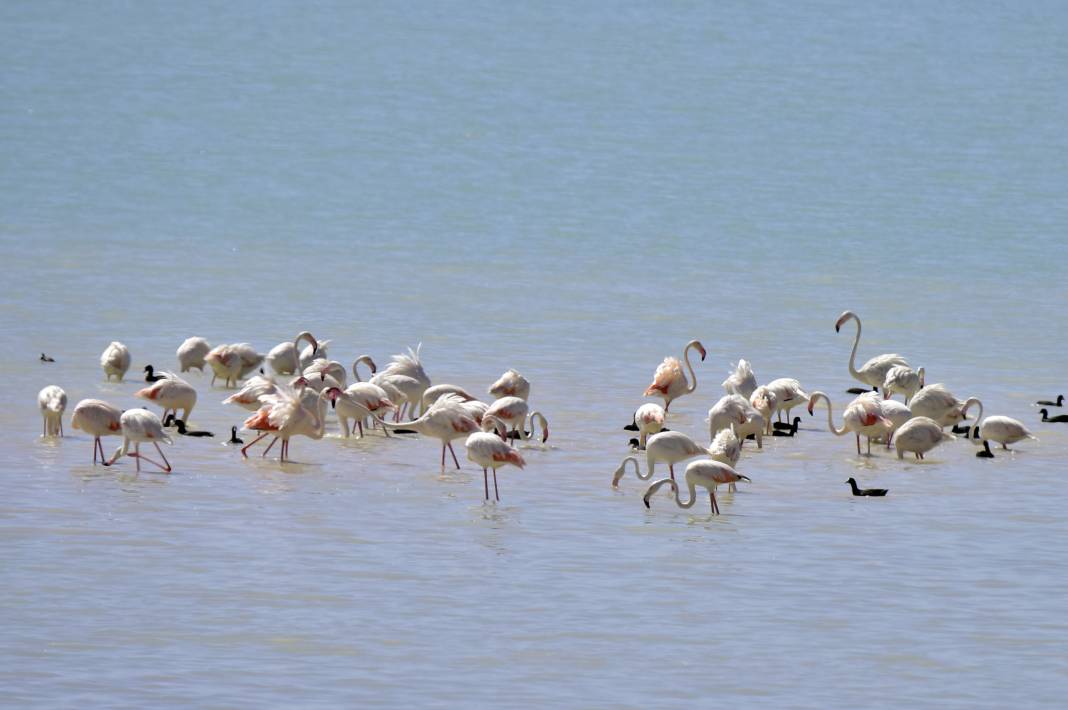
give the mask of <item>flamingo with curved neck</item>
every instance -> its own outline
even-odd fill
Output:
[[[708,449],[699,445],[684,433],[675,431],[663,431],[648,438],[645,452],[646,456],[647,472],[642,475],[638,459],[633,456],[626,456],[613,474],[612,486],[616,487],[625,474],[628,462],[633,462],[635,466],[635,472],[639,480],[647,480],[652,477],[656,463],[668,463],[671,479],[674,480],[673,465],[696,456],[712,454]]]
[[[645,391],[643,396],[659,396],[665,400],[665,413],[669,410],[671,402],[681,396],[693,393],[697,386],[697,378],[689,357],[690,349],[697,349],[703,362],[708,353],[699,340],[692,340],[684,348],[684,361],[690,375],[689,383],[682,370],[680,362],[675,357],[668,357],[656,368],[653,381]]]
[[[821,399],[827,403],[828,429],[838,437],[851,432],[856,435],[857,454],[861,456],[860,435],[867,437],[867,452],[870,457],[871,439],[884,434],[894,426],[883,414],[878,400],[868,395],[862,395],[853,400],[845,409],[842,428],[836,428],[833,422],[831,401],[825,393],[819,391],[811,393],[807,410],[811,416],[814,412],[815,403]]]
[[[366,354],[358,357],[352,364],[352,371],[356,382],[363,382],[358,371],[358,365],[362,363],[368,366],[371,376],[374,376],[377,372],[377,367],[371,356]]]
[[[883,384],[889,369],[895,366],[908,366],[908,362],[899,354],[884,354],[873,357],[869,360],[858,370],[854,364],[863,326],[858,316],[851,311],[844,311],[835,323],[835,332],[839,332],[843,324],[849,320],[855,320],[857,327],[856,334],[851,352],[848,366],[850,374],[853,378],[870,386],[877,391]]]
[[[296,336],[292,342],[284,342],[271,349],[266,358],[271,367],[277,374],[286,375],[298,373],[302,370],[300,356],[300,340],[307,340],[311,347],[313,356],[318,350],[318,342],[309,331],[303,331]]]
[[[671,485],[674,491],[676,504],[683,509],[692,508],[696,501],[696,486],[701,485],[709,491],[711,510],[714,515],[720,513],[715,494],[716,487],[721,484],[732,484],[738,481],[751,482],[749,478],[739,473],[729,465],[718,461],[708,460],[691,462],[687,467],[685,474],[685,478],[689,493],[689,499],[685,502],[681,501],[679,485],[672,479],[668,478],[661,479],[650,485],[643,497],[646,507],[650,508],[650,499],[663,485]]]

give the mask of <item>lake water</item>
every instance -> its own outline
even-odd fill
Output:
[[[0,491],[1,703],[11,706],[473,706],[690,707],[714,702],[781,707],[1061,705],[1068,682],[1068,616],[1063,473],[1068,427],[1041,423],[1032,401],[1067,391],[1068,145],[1068,12],[1061,3],[701,3],[504,6],[498,3],[9,3],[0,6],[0,233],[6,363]],[[427,440],[357,440],[292,441],[293,464],[241,456],[219,442],[244,413],[219,404],[228,392],[192,373],[200,398],[190,424],[217,432],[216,440],[180,438],[166,450],[175,474],[91,466],[90,440],[68,425],[74,402],[90,396],[133,407],[141,367],[174,368],[174,349],[190,334],[267,349],[305,329],[332,340],[331,358],[388,357],[420,342],[428,375],[481,392],[509,366],[532,380],[531,403],[551,420],[550,447],[525,449],[526,470],[501,469],[501,504],[483,506],[480,473],[470,464],[439,478],[437,444]],[[609,476],[627,450],[623,431],[658,361],[698,337],[708,349],[696,392],[673,405],[670,427],[706,439],[705,417],[732,360],[749,358],[761,383],[785,375],[830,393],[840,419],[853,326],[836,335],[833,321],[848,307],[865,319],[858,358],[899,351],[955,392],[1027,423],[1042,440],[985,461],[963,440],[944,445],[920,465],[878,451],[869,460],[807,416],[799,436],[745,452],[738,468],[753,479],[709,516],[706,500],[686,512],[659,495],[648,512],[632,475],[613,491]],[[68,391],[67,438],[42,441],[34,396],[52,382]],[[131,347],[134,367],[124,384],[104,383],[97,357],[112,339]],[[852,499],[844,480],[891,489],[885,500]]]

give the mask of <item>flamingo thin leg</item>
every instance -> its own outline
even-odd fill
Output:
[[[494,487],[496,500],[499,502],[500,498],[499,497],[498,487],[496,475],[496,468],[494,468],[493,471]]]
[[[458,471],[460,468],[460,464],[459,464],[454,450],[452,446],[451,442],[448,443],[448,448],[451,454]]]
[[[488,501],[488,477],[487,468],[485,467],[483,468],[484,478],[484,482],[485,500]]]
[[[247,458],[247,450],[255,444],[267,436],[269,434],[266,432],[260,435],[255,439],[247,445],[241,449],[241,453],[243,457]]]

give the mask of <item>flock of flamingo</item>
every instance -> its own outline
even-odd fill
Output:
[[[662,398],[664,404],[647,403],[637,408],[627,429],[638,433],[630,445],[645,454],[645,473],[637,456],[625,457],[613,474],[612,485],[617,487],[631,463],[639,480],[651,480],[657,463],[668,465],[669,477],[652,482],[642,498],[647,508],[658,489],[669,485],[679,508],[695,505],[697,485],[708,489],[712,513],[719,514],[716,487],[751,480],[736,470],[745,440],[762,449],[764,436],[796,436],[800,417],[791,418],[791,411],[802,406],[811,416],[818,402],[826,403],[828,429],[838,437],[853,433],[860,456],[862,435],[870,457],[872,441],[895,447],[898,459],[910,452],[919,460],[941,443],[957,438],[946,427],[982,447],[976,456],[991,458],[990,441],[1007,446],[1034,437],[1020,421],[1006,416],[983,416],[983,404],[976,396],[961,400],[941,384],[926,385],[924,367],[914,370],[900,354],[883,354],[855,367],[862,326],[858,315],[846,310],[835,323],[836,332],[851,320],[857,325],[848,372],[866,387],[849,391],[857,396],[845,407],[841,427],[835,426],[830,396],[818,390],[807,394],[796,379],[780,378],[759,386],[749,362],[740,360],[723,384],[726,394],[708,411],[709,445],[703,446],[686,434],[665,428],[671,403],[698,388],[690,352],[707,358],[706,348],[696,339],[685,346],[682,360],[669,356],[658,366],[644,396]],[[380,373],[370,355],[358,356],[351,367],[354,382],[347,384],[348,369],[327,355],[329,343],[306,331],[262,354],[246,343],[211,346],[203,337],[188,338],[176,351],[180,372],[211,367],[213,386],[219,379],[236,391],[222,402],[250,411],[242,426],[256,437],[246,445],[233,427],[229,444],[242,445],[241,456],[269,436],[263,457],[280,441],[280,461],[287,461],[292,437],[324,438],[328,403],[335,412],[342,437],[365,436],[365,427],[414,433],[441,441],[441,472],[445,471],[447,452],[460,469],[452,441],[464,438],[468,459],[484,470],[484,499],[489,501],[489,478],[492,473],[495,500],[500,500],[496,469],[509,465],[523,468],[526,460],[512,442],[549,439],[547,417],[529,407],[530,383],[519,372],[510,369],[487,389],[494,402],[482,402],[458,385],[432,383],[421,364],[419,349],[396,355]],[[160,408],[161,416],[143,407],[121,409],[100,399],[84,399],[75,406],[70,424],[93,437],[93,462],[109,466],[127,454],[135,459],[138,472],[142,459],[169,473],[172,469],[159,443],[174,443],[167,430],[172,426],[185,436],[212,436],[186,428],[198,398],[196,388],[173,372],[158,372],[150,365],[145,367],[146,386],[133,395]],[[49,385],[38,394],[44,436],[62,436],[67,395],[59,386]],[[132,362],[127,346],[112,341],[99,360],[107,380],[123,380]],[[683,502],[673,465],[695,458],[684,470],[689,498]],[[122,445],[107,459],[101,437],[122,436]],[[885,489],[860,490],[850,478],[854,495],[885,496]],[[141,453],[140,444],[152,444],[162,461],[157,462]],[[974,405],[979,410],[971,426],[960,426]],[[1068,416],[1049,417],[1043,408],[1043,421],[1068,423]],[[1037,404],[1061,407],[1063,397]],[[367,382],[360,377],[360,364],[370,370]],[[54,362],[42,353],[41,361]]]

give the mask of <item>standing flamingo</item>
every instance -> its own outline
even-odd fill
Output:
[[[162,417],[166,418],[168,412],[173,411],[177,417],[177,411],[180,407],[183,411],[181,419],[188,422],[189,416],[197,401],[197,393],[194,387],[173,373],[163,373],[163,378],[155,382],[150,386],[137,391],[134,396],[158,404],[163,410]]]
[[[917,392],[924,387],[925,371],[923,367],[914,372],[910,367],[898,365],[891,368],[887,371],[883,384],[884,399],[889,400],[894,394],[899,392],[904,395],[906,406]]]
[[[934,420],[944,427],[958,424],[964,420],[968,403],[972,400],[979,401],[974,398],[962,402],[941,383],[937,383],[923,388],[910,399],[909,407],[914,415],[927,417]]]
[[[510,430],[515,432],[515,437],[524,440],[528,439],[533,433],[533,424],[535,419],[540,419],[543,429],[543,435],[542,442],[546,441],[549,434],[547,420],[540,412],[529,412],[529,404],[519,397],[507,396],[498,399],[488,407],[484,416],[492,416],[501,420]],[[530,434],[525,433],[529,427]]]
[[[867,437],[868,445],[867,453],[870,457],[871,439],[881,436],[891,429],[892,423],[883,416],[879,403],[876,399],[862,395],[853,400],[846,408],[843,418],[843,427],[839,429],[835,427],[832,418],[832,405],[830,399],[825,393],[817,391],[812,393],[809,400],[808,409],[809,414],[813,415],[815,403],[821,398],[827,403],[828,429],[837,436],[842,436],[851,432],[856,435],[857,454],[861,455],[860,444],[860,435]]]
[[[202,372],[206,364],[205,359],[206,355],[212,349],[206,338],[194,336],[187,339],[180,345],[176,352],[180,368],[180,372],[186,372],[195,367]]]
[[[356,382],[361,382],[362,380],[358,371],[358,365],[362,363],[367,365],[372,377],[377,371],[377,367],[374,361],[370,355],[361,355],[353,362],[352,369],[353,375]]]
[[[714,515],[720,513],[715,491],[718,485],[727,483],[732,484],[738,481],[751,482],[749,478],[737,472],[729,465],[715,460],[702,460],[691,462],[685,470],[685,478],[689,491],[688,501],[684,503],[680,498],[679,487],[673,478],[661,479],[650,485],[643,497],[643,501],[646,507],[650,508],[650,498],[664,485],[671,485],[675,495],[675,501],[680,508],[687,509],[693,507],[696,501],[696,486],[700,485],[706,488],[710,495],[711,510]]]
[[[639,432],[639,449],[645,449],[648,436],[659,432],[663,430],[666,417],[666,413],[663,407],[654,403],[645,403],[635,411],[632,424],[623,428],[626,430]]]
[[[798,380],[791,378],[780,378],[768,383],[766,387],[774,393],[776,398],[775,410],[780,422],[785,411],[787,423],[790,421],[790,412],[793,407],[806,405],[809,397],[801,387]]]
[[[127,455],[130,443],[134,444],[135,451],[130,455],[136,459],[137,471],[140,471],[140,460],[144,459],[169,474],[173,470],[159,446],[159,442],[173,443],[162,427],[160,419],[153,413],[145,409],[136,408],[123,412],[120,418],[120,423],[123,439],[123,443],[104,466],[111,466],[119,457]],[[165,464],[161,464],[141,455],[139,451],[140,442],[149,442],[154,445]]]
[[[932,419],[922,416],[917,416],[909,420],[897,430],[894,436],[894,442],[898,459],[902,459],[905,452],[914,453],[916,460],[922,460],[925,454],[944,441],[956,440],[955,436],[944,432],[942,426]]]
[[[348,419],[354,419],[352,434],[359,428],[360,439],[364,437],[363,424],[364,419],[373,414],[377,416],[394,407],[393,403],[382,388],[370,383],[356,382],[349,386],[333,403],[339,422],[342,433],[345,438],[350,436]],[[388,429],[384,429],[386,436],[389,436]]]
[[[436,402],[421,416],[416,420],[397,423],[386,422],[376,416],[374,420],[388,428],[401,428],[413,430],[424,436],[437,439],[442,443],[441,464],[441,471],[444,475],[446,448],[451,453],[457,469],[461,468],[451,443],[451,441],[480,430],[479,424],[470,416],[460,400],[452,395],[445,395]]]
[[[442,396],[448,394],[454,394],[464,401],[470,401],[476,399],[463,388],[457,385],[447,384],[440,384],[427,388],[423,394],[422,399],[422,405],[424,409],[429,407]]]
[[[264,357],[255,351],[249,343],[241,343],[237,344],[225,344],[214,347],[205,357],[205,361],[213,370],[212,386],[218,378],[223,378],[226,382],[226,387],[236,387],[239,380],[257,367],[263,361]]]
[[[656,463],[668,463],[670,476],[674,479],[673,464],[698,456],[709,454],[709,450],[699,445],[688,436],[680,432],[672,431],[663,431],[648,438],[646,448],[646,473],[642,475],[638,459],[633,456],[626,456],[613,474],[612,486],[617,487],[620,481],[625,474],[627,464],[633,461],[636,475],[640,480],[647,480],[652,477]]]
[[[750,363],[744,359],[740,359],[735,368],[728,377],[722,384],[728,394],[738,394],[748,400],[758,385]]]
[[[1038,440],[1020,421],[1010,417],[998,415],[992,416],[982,419],[982,404],[980,403],[980,412],[970,430],[969,437],[973,444],[982,446],[983,450],[976,453],[977,458],[994,458],[988,442],[992,441],[1001,444],[1002,450],[1009,451],[1008,445],[1027,439]]]
[[[130,368],[131,358],[129,350],[123,343],[116,341],[112,341],[102,354],[100,358],[101,367],[104,369],[107,381],[114,375],[121,383],[126,372]]]
[[[481,431],[470,434],[465,441],[467,456],[470,461],[483,468],[485,500],[488,501],[488,477],[487,470],[492,467],[493,471],[495,498],[499,503],[499,493],[496,472],[499,467],[510,464],[522,469],[526,464],[525,460],[520,452],[502,440],[503,428],[503,423],[486,416],[483,421],[483,428],[498,426],[498,434]]]
[[[313,354],[318,348],[318,342],[310,332],[302,331],[290,342],[284,342],[277,345],[270,350],[265,358],[268,366],[276,373],[280,375],[286,375],[299,374],[302,369],[300,358],[300,340],[307,340],[312,349]]]
[[[93,452],[93,463],[96,464],[98,450],[101,464],[107,460],[100,440],[102,436],[120,435],[121,431],[121,418],[122,412],[117,408],[99,399],[82,399],[75,407],[71,420],[73,429],[79,429],[94,437]]]
[[[43,420],[43,436],[63,436],[62,417],[67,404],[67,395],[63,389],[55,385],[48,385],[38,393],[38,404]]]
[[[756,388],[753,392],[750,398],[750,403],[753,408],[760,413],[765,422],[765,434],[770,435],[772,430],[772,414],[777,411],[779,402],[777,393],[764,384]]]
[[[425,410],[423,406],[422,399],[425,390],[431,386],[432,382],[422,366],[420,358],[421,342],[414,351],[409,346],[407,354],[397,354],[393,356],[391,362],[382,372],[387,375],[398,376],[394,384],[401,381],[401,377],[409,378],[415,382],[414,387],[405,381],[404,386],[399,386],[408,403],[410,416],[421,415]]]
[[[690,394],[696,390],[697,384],[697,379],[689,358],[689,349],[698,349],[702,362],[706,357],[706,351],[703,345],[697,340],[691,340],[684,349],[684,358],[686,366],[689,370],[692,383],[688,383],[679,360],[673,357],[667,357],[656,369],[652,384],[644,391],[644,396],[658,396],[663,398],[665,402],[664,408],[666,413],[669,409],[671,402],[681,396]]]
[[[883,385],[888,371],[895,366],[908,366],[908,362],[899,354],[882,354],[868,360],[858,371],[855,366],[855,358],[861,335],[862,326],[859,317],[851,311],[844,311],[836,322],[835,329],[838,333],[844,323],[851,319],[857,323],[857,330],[849,362],[849,372],[855,379],[870,386],[876,390]]]
[[[724,429],[734,428],[735,433],[743,440],[750,435],[754,436],[757,443],[758,449],[762,449],[762,439],[766,426],[766,421],[763,415],[745,398],[738,394],[730,394],[721,398],[708,412],[709,434],[710,440],[715,438],[716,434]]]
[[[488,388],[488,393],[492,395],[497,399],[509,396],[514,396],[525,400],[529,398],[530,382],[517,371],[513,369],[509,369],[495,382]]]
[[[223,404],[234,404],[250,411],[257,411],[262,405],[260,397],[267,394],[273,394],[276,390],[276,382],[270,378],[257,375],[249,379],[240,390],[222,401]]]
[[[291,437],[299,435],[315,439],[321,439],[325,432],[325,403],[328,398],[334,400],[342,393],[338,388],[325,389],[317,394],[307,386],[296,390],[279,386],[274,394],[264,395],[261,399],[264,404],[259,410],[244,422],[244,427],[251,430],[264,432],[241,449],[242,456],[247,458],[247,450],[253,445],[269,434],[275,434],[275,440],[282,440],[280,462],[286,462],[289,455],[289,442]],[[272,441],[263,455],[269,451],[274,442]]]

